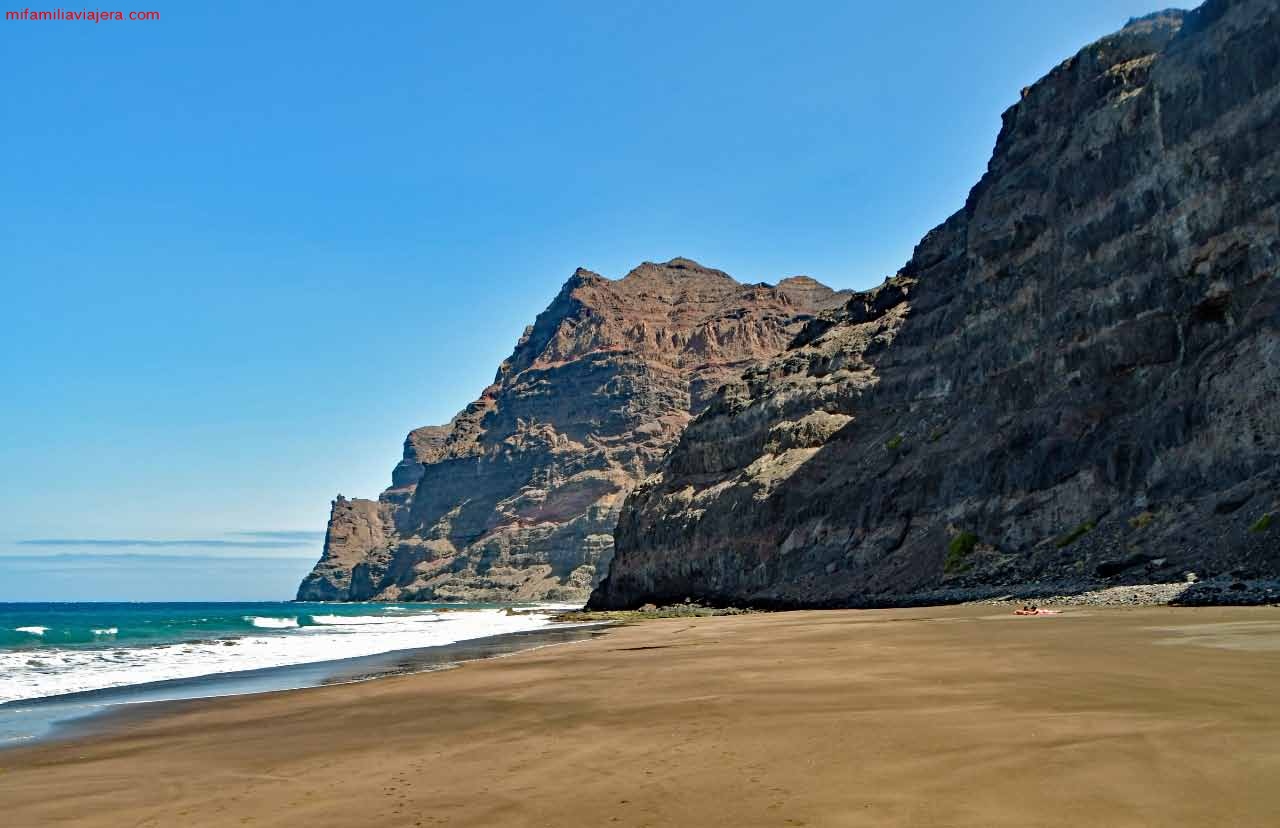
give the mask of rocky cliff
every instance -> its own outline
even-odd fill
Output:
[[[590,601],[598,608],[685,599],[778,606],[871,605],[1013,583],[1180,579],[1188,573],[1280,573],[1280,435],[1280,11],[1275,0],[1211,0],[1193,13],[1165,12],[1135,21],[1059,65],[1007,111],[988,170],[958,213],[928,234],[896,276],[809,324],[787,352],[724,388],[690,426],[660,470],[629,496],[620,518],[612,567]]]
[[[630,488],[654,470],[691,418],[704,408],[718,387],[758,362],[780,352],[818,312],[840,306],[849,298],[805,277],[788,278],[776,285],[742,285],[727,275],[683,258],[663,264],[645,263],[617,282],[584,270],[577,271],[520,340],[491,385],[447,426],[430,426],[410,432],[390,486],[377,501],[338,498],[333,505],[322,559],[298,589],[299,600],[584,600],[611,553],[618,512]]]

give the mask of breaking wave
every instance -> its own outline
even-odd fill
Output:
[[[503,609],[458,609],[440,614],[425,608],[383,615],[342,615],[338,612],[290,617],[238,613],[220,616],[219,627],[201,633],[199,623],[213,624],[206,610],[185,609],[181,619],[175,611],[150,610],[160,621],[131,620],[128,614],[118,614],[116,623],[83,624],[84,643],[63,644],[67,626],[23,625],[26,644],[15,640],[9,649],[0,646],[0,704],[4,702],[225,673],[335,660],[454,643],[460,641],[542,628],[550,624],[550,610],[509,614]],[[141,639],[138,630],[173,627],[186,623],[188,639]],[[240,624],[240,632],[228,628],[231,622]],[[145,611],[129,608],[120,613],[136,613]]]
[[[297,617],[291,618],[268,617],[254,616],[245,616],[243,620],[250,621],[254,627],[269,629],[275,629],[294,628],[300,626]]]

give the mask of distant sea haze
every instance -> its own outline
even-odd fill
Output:
[[[238,548],[254,549],[275,548],[296,548],[302,546],[311,546],[324,540],[324,531],[273,530],[252,532],[232,532],[222,538],[173,539],[161,538],[45,538],[25,539],[17,542],[20,546],[52,547],[136,547],[159,548]]]
[[[324,537],[324,531],[288,529],[264,529],[198,533],[175,537],[141,532],[117,536],[96,535],[27,537],[0,542],[0,564],[6,577],[0,580],[0,601],[284,601],[294,596],[298,582],[319,556]]]

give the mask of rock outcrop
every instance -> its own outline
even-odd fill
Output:
[[[375,501],[339,497],[333,503],[323,556],[297,592],[302,600],[584,600],[612,553],[614,528],[624,498],[638,481],[653,472],[691,418],[705,407],[719,386],[751,366],[780,352],[818,312],[841,306],[851,294],[835,292],[807,277],[788,278],[776,285],[742,285],[724,273],[682,258],[663,264],[645,263],[617,282],[579,269],[523,336],[489,387],[448,425],[419,428],[408,435],[390,487]]]
[[[924,599],[952,588],[991,589],[1014,583],[1177,580],[1190,574],[1280,574],[1280,498],[1280,5],[1273,0],[1211,0],[1194,12],[1165,12],[1139,19],[1060,64],[1006,112],[989,168],[960,211],[927,235],[897,275],[809,324],[787,352],[725,387],[686,430],[659,472],[630,494],[620,518],[612,567],[589,603],[603,609],[696,598],[709,603],[777,606],[874,605]]]

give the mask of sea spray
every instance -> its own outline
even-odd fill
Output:
[[[541,628],[549,624],[551,610],[510,615],[500,607],[455,605],[440,613],[441,605],[403,606],[270,603],[266,604],[45,604],[0,604],[0,703],[168,680],[318,662],[447,644],[471,639]]]

